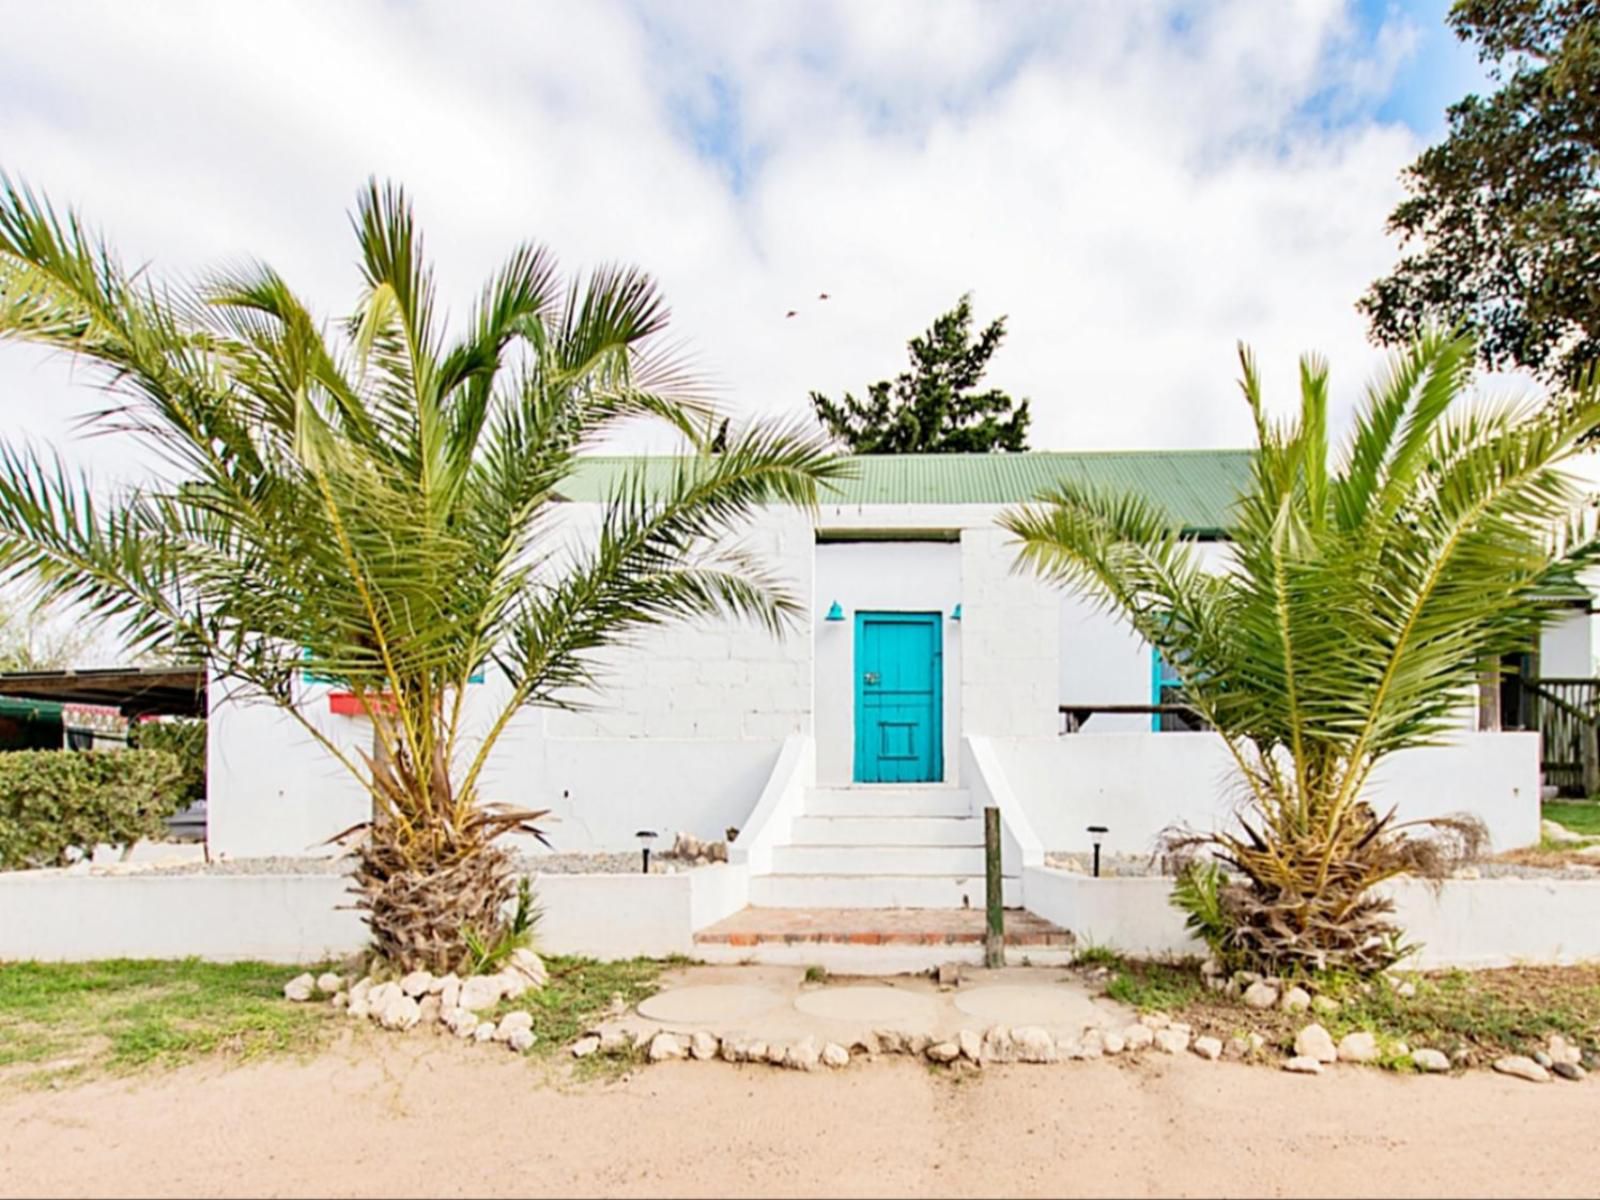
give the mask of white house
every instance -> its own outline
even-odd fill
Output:
[[[1218,564],[1228,551],[1216,538],[1249,467],[1246,450],[870,457],[815,512],[769,509],[747,540],[783,573],[805,600],[806,617],[782,640],[747,627],[672,628],[609,660],[606,685],[584,713],[527,710],[503,738],[485,783],[488,796],[556,812],[550,833],[558,850],[631,849],[641,827],[714,838],[737,826],[734,860],[748,869],[751,904],[801,907],[932,907],[983,903],[981,808],[998,804],[1005,823],[1008,899],[1017,903],[1020,874],[1049,852],[1087,849],[1089,825],[1105,826],[1108,851],[1146,852],[1173,822],[1207,826],[1226,815],[1236,794],[1219,739],[1208,733],[1163,731],[1151,713],[1094,711],[1152,705],[1161,671],[1149,647],[1097,607],[1013,571],[1014,552],[995,517],[1059,479],[1085,479],[1150,495],[1181,520]],[[315,746],[269,706],[243,704],[214,686],[211,705],[210,850],[235,857],[304,854],[363,816],[363,796]],[[1497,849],[1539,840],[1538,734],[1475,731],[1469,706],[1453,745],[1403,754],[1382,772],[1375,799],[1414,817],[1469,810],[1486,820]],[[1593,674],[1586,602],[1553,626],[1542,645],[1544,674]],[[570,535],[582,538],[627,460],[594,457],[565,489]],[[356,746],[368,739],[359,719],[330,712],[327,685],[303,682],[305,707],[332,737]],[[482,693],[500,686],[491,671]]]

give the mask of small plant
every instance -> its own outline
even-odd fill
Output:
[[[532,945],[535,929],[543,913],[534,903],[530,880],[525,876],[518,882],[516,906],[512,918],[502,929],[491,945],[479,931],[471,927],[463,928],[462,935],[470,956],[470,974],[492,974],[499,970],[515,951]]]
[[[807,983],[825,983],[828,978],[828,972],[825,967],[818,965],[811,965],[806,968],[803,981]]]
[[[1230,969],[1236,965],[1239,953],[1232,947],[1230,937],[1232,926],[1223,901],[1222,890],[1228,878],[1221,867],[1212,862],[1192,861],[1183,867],[1176,878],[1170,897],[1170,903],[1186,915],[1185,925],[1191,934],[1206,945],[1217,962]]]
[[[1113,970],[1120,970],[1125,962],[1120,954],[1108,946],[1090,944],[1083,947],[1076,952],[1073,959],[1073,965],[1077,967],[1102,967]]]

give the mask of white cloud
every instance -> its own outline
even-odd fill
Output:
[[[807,4],[316,4],[303,0],[267,5],[68,3],[13,8],[0,54],[0,164],[83,209],[135,258],[182,270],[251,253],[273,261],[329,312],[348,302],[356,282],[344,213],[368,173],[397,177],[412,189],[450,298],[462,301],[515,240],[545,240],[571,268],[622,258],[659,275],[686,334],[739,409],[803,413],[807,390],[856,388],[901,368],[904,341],[969,288],[982,317],[1008,312],[1012,328],[993,381],[1034,399],[1039,448],[1241,444],[1249,431],[1234,389],[1233,341],[1248,338],[1284,389],[1300,349],[1331,355],[1340,397],[1352,398],[1373,357],[1352,302],[1393,257],[1381,228],[1417,142],[1408,129],[1349,116],[1386,89],[1409,52],[1410,27],[1398,17],[1364,45],[1344,4],[1325,0],[1269,5],[867,3]],[[94,397],[67,387],[64,365],[0,345],[0,418],[8,434],[58,438]],[[104,441],[72,447],[73,457],[118,473],[138,469],[126,446]],[[726,142],[726,159],[696,153],[690,125]]]

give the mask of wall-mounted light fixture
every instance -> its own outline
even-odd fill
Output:
[[[951,621],[962,621],[962,604],[957,602],[951,614]]]
[[[826,615],[826,620],[831,622],[844,621],[844,612],[839,602],[834,600]]]

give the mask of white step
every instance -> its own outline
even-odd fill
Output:
[[[867,817],[963,817],[973,815],[970,792],[938,785],[911,787],[900,785],[862,785],[853,787],[811,789],[805,800],[805,814],[811,816]]]
[[[983,847],[894,845],[836,845],[792,845],[775,847],[773,853],[773,872],[777,874],[806,875],[943,875],[984,877],[985,853]]]
[[[983,846],[983,829],[981,819],[970,817],[829,817],[806,816],[793,820],[790,840],[793,845],[908,846]]]
[[[895,875],[856,876],[846,875],[775,875],[751,876],[749,901],[753,906],[783,908],[983,908],[985,904],[985,881],[983,876]],[[1007,907],[1021,907],[1021,881],[1013,876],[1002,880],[1003,902]]]

